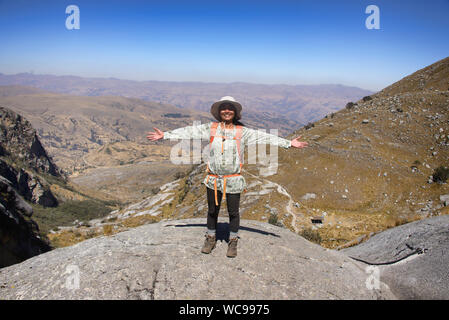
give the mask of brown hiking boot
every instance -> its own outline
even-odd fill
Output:
[[[214,235],[207,235],[206,233],[205,238],[206,236],[203,247],[201,251],[203,253],[208,254],[215,248],[216,242],[216,236]]]
[[[235,239],[230,239],[228,244],[227,257],[228,257],[232,258],[237,256],[237,246],[238,238],[233,238]]]

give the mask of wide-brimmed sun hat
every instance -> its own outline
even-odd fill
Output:
[[[211,113],[214,117],[216,119],[219,121],[222,121],[219,113],[219,109],[220,105],[225,104],[225,103],[233,105],[235,108],[235,119],[240,121],[241,117],[242,105],[232,97],[230,96],[225,96],[216,102],[212,104],[211,109]]]

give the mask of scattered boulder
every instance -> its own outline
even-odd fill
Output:
[[[314,193],[307,193],[301,197],[301,200],[308,201],[306,200],[314,199],[316,198],[316,194]]]
[[[445,206],[449,206],[449,194],[445,194],[447,195],[440,195],[439,200],[440,198],[441,203]]]

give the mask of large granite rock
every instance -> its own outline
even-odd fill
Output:
[[[409,223],[398,227],[387,230],[372,237],[368,241],[356,246],[342,250],[346,255],[370,265],[375,265],[379,267],[380,279],[387,284],[398,298],[409,299],[449,299],[449,215],[443,215]]]
[[[108,237],[90,239],[73,246],[54,250],[0,270],[0,296],[4,299],[396,299],[387,286],[381,283],[378,289],[372,289],[366,284],[369,277],[364,265],[337,251],[325,249],[308,241],[287,229],[256,221],[242,220],[237,258],[226,258],[227,240],[229,233],[226,219],[219,218],[217,246],[209,256],[200,252],[204,240],[205,218],[168,221],[146,225]]]

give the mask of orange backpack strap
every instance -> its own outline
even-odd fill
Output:
[[[211,145],[213,141],[216,134],[216,131],[218,127],[219,123],[218,122],[214,122],[211,124],[210,133],[210,143]]]
[[[216,134],[216,131],[219,124],[218,122],[212,122],[210,130],[210,135],[209,150],[211,150],[211,146],[213,141]],[[209,172],[209,168],[207,163],[206,171]]]
[[[244,166],[243,165],[243,161],[241,149],[241,143],[243,132],[243,126],[240,125],[236,125],[236,133],[234,139],[236,140],[237,150],[239,156],[240,162],[240,167]],[[217,122],[213,122],[211,126],[210,133],[210,140],[209,147],[211,148],[212,143],[216,135],[217,128],[221,124]],[[223,141],[222,143],[222,153],[223,151]]]
[[[241,125],[237,125],[236,128],[236,133],[235,138],[237,146],[237,150],[239,155],[240,163],[240,167],[244,166],[243,165],[243,160],[241,150],[241,141],[243,132],[243,128]]]

